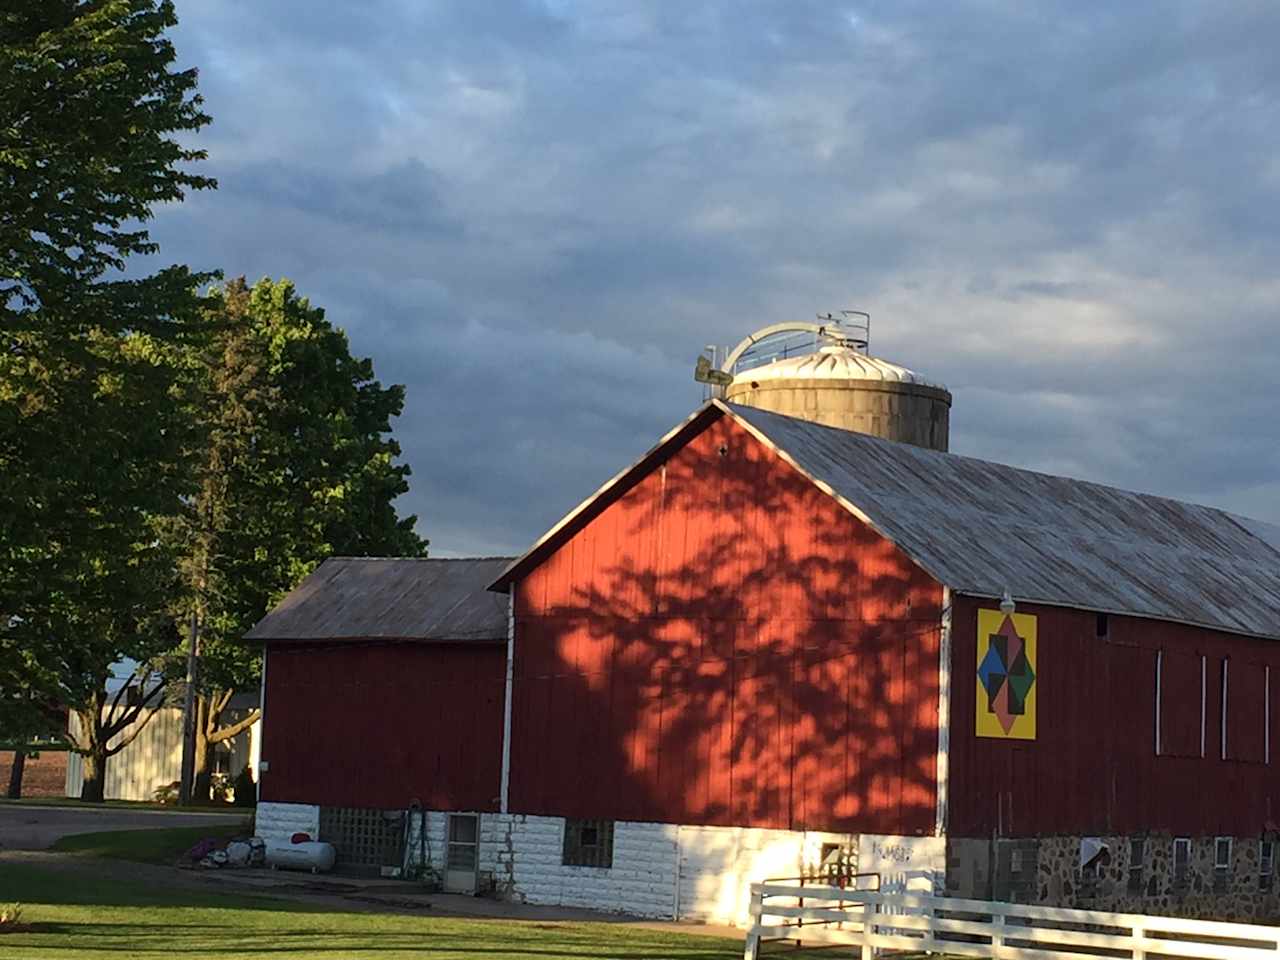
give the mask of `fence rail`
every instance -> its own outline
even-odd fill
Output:
[[[1098,956],[1154,960],[1166,958],[1198,958],[1202,960],[1247,960],[1264,957],[1280,958],[1280,927],[1014,904],[909,894],[851,890],[843,887],[788,882],[765,882],[751,885],[752,927],[747,936],[744,960],[758,960],[763,942],[779,941],[860,947],[863,960],[869,960],[880,952],[926,952],[1007,960],[1039,960],[1067,956]]]

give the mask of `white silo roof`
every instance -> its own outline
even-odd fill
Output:
[[[847,346],[829,345],[809,354],[779,360],[740,372],[734,378],[734,385],[787,379],[806,380],[823,380],[883,381],[916,384],[945,390],[945,386],[932,381],[909,369],[885,360],[865,355]]]

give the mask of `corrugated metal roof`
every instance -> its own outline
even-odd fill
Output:
[[[508,556],[459,559],[355,558],[328,558],[246,634],[245,640],[281,641],[376,639],[444,641],[476,641],[505,640],[507,635],[507,599],[485,588],[512,561]]]
[[[505,590],[646,473],[668,450],[682,445],[721,415],[730,415],[851,511],[892,541],[935,579],[962,594],[998,598],[1007,588],[1017,600],[1179,622],[1280,640],[1280,527],[1207,507],[897,443],[743,406],[711,401],[678,425],[636,463],[616,476],[559,522],[494,582],[493,589]]]
[[[1212,508],[892,442],[739,405],[725,405],[732,415],[877,529],[939,581],[961,593],[997,598],[1006,588],[1019,600],[1171,620],[1264,637],[1280,638],[1280,528]]]

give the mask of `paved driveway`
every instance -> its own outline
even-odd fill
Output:
[[[192,813],[145,809],[45,806],[0,802],[0,850],[45,850],[64,835],[90,832],[133,829],[223,825],[244,817],[244,812],[226,813]]]

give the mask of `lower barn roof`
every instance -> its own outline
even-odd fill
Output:
[[[326,560],[244,636],[247,641],[297,641],[382,640],[452,642],[505,640],[507,636],[507,599],[485,589],[512,560],[508,556],[458,559],[338,558]]]

